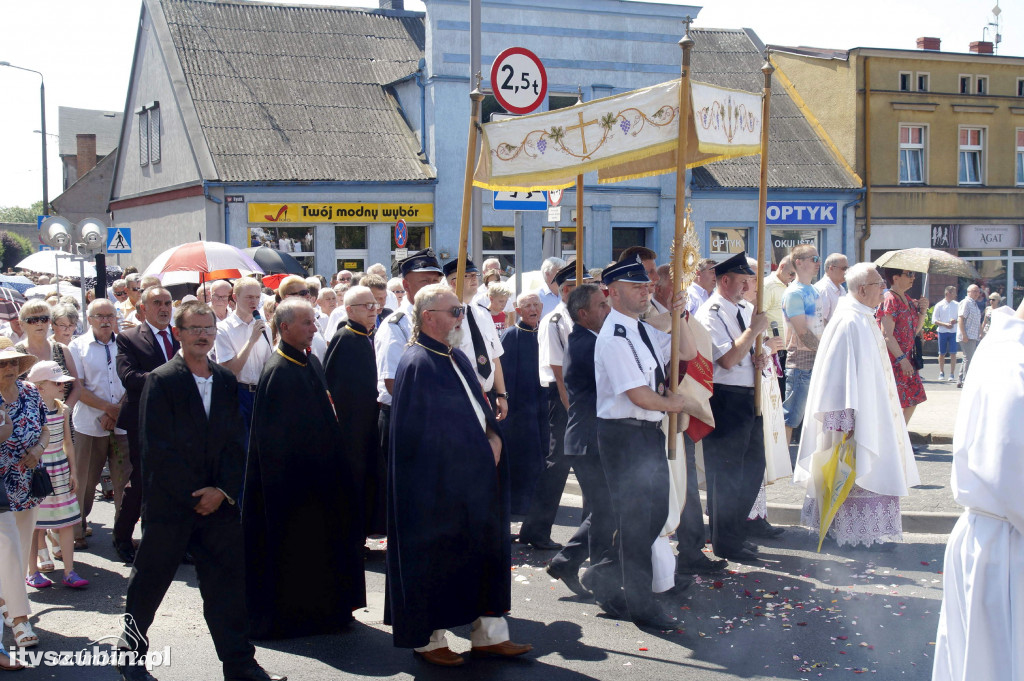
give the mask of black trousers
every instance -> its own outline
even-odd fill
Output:
[[[129,458],[132,468],[128,484],[124,489],[120,509],[116,515],[113,531],[114,544],[131,542],[136,523],[140,520],[142,505],[142,484],[141,446],[137,427],[126,428],[128,442]]]
[[[754,389],[716,384],[710,402],[716,425],[715,430],[704,439],[705,467],[707,475],[708,497],[712,544],[716,554],[739,551],[746,534],[745,521],[755,500],[765,472],[765,461],[762,417],[754,414]]]
[[[701,557],[703,548],[706,542],[706,535],[695,462],[695,444],[689,437],[684,434],[685,459],[687,476],[687,485],[685,503],[680,515],[680,522],[676,532],[678,542],[677,547],[678,552],[676,560],[677,568],[682,568],[694,563]]]
[[[621,572],[618,567],[618,561],[613,552],[613,539],[615,531],[615,517],[609,488],[599,456],[589,455],[569,457],[584,496],[584,518],[577,531],[565,546],[551,561],[550,565],[555,566],[566,564],[577,570],[585,560],[590,559],[590,565],[583,579],[601,602],[609,598],[621,587]]]
[[[598,424],[598,437],[602,463],[610,491],[615,518],[615,544],[621,566],[624,596],[631,618],[637,619],[660,612],[653,595],[652,546],[665,524],[668,515],[669,479],[664,436],[659,423],[638,427],[636,421],[599,419]]]
[[[249,639],[244,591],[245,585],[244,553],[242,529],[238,512],[221,510],[212,515],[173,523],[147,521],[145,530],[128,583],[125,612],[126,640],[130,649],[145,654],[148,650],[148,632],[160,604],[186,551],[194,558],[205,617],[219,658],[223,663],[225,674],[240,670],[254,659],[255,650]]]
[[[552,384],[547,389],[550,432],[549,437],[549,449],[544,468],[536,485],[527,516],[521,527],[520,537],[526,540],[544,540],[549,538],[560,505],[560,501],[572,464],[571,457],[564,456],[564,440],[568,417],[567,412],[560,399],[556,385]]]

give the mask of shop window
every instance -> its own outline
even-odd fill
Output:
[[[796,246],[806,244],[813,245],[820,255],[823,251],[821,240],[821,231],[816,229],[777,229],[773,228],[770,233],[771,243],[772,263],[774,267],[780,260],[791,252]],[[824,255],[821,255],[823,267]]]
[[[612,229],[612,252],[613,260],[617,262],[623,251],[632,246],[646,246],[646,235],[647,231],[645,228],[627,227],[618,227]],[[573,248],[575,251],[575,241],[573,241]]]
[[[367,227],[363,225],[335,225],[335,248],[344,250],[357,249],[367,249]]]
[[[918,72],[917,75],[917,91],[922,92],[926,92],[930,91],[930,74]]]
[[[511,274],[515,267],[515,234],[513,226],[506,227],[484,227],[482,235],[482,255],[484,260],[491,258],[497,258],[506,273]]]
[[[430,227],[426,225],[411,225],[407,227],[408,232],[408,236],[405,248],[411,253],[422,250],[430,246]],[[391,255],[393,262],[395,259],[394,238],[391,239],[392,248]]]
[[[1016,132],[1016,185],[1024,185],[1024,129],[1018,128]]]
[[[548,99],[548,109],[551,111],[570,107],[575,105],[579,100],[579,96],[576,94],[549,94]]]
[[[960,185],[979,185],[983,183],[983,165],[984,141],[983,136],[984,130],[980,128],[960,128],[959,133],[959,172],[958,177]]]
[[[924,166],[925,138],[925,128],[921,126],[901,125],[899,129],[899,184],[920,184],[924,182],[923,170]]]
[[[351,257],[337,257],[336,262],[336,271],[365,272],[365,258]]]
[[[903,92],[907,92],[911,91],[912,74],[909,72],[899,72],[899,91]]]
[[[575,227],[562,227],[560,233],[560,239],[562,258],[567,262],[574,260],[577,252],[576,233]]]
[[[288,254],[298,260],[309,274],[314,272],[314,226],[268,227],[260,225],[249,228],[249,246],[254,247],[265,246]]]
[[[749,230],[745,228],[711,228],[709,235],[709,253],[711,258],[721,261],[736,253],[748,252],[749,238]]]
[[[982,95],[988,95],[988,76],[977,76],[975,80],[975,94]]]
[[[486,94],[481,103],[481,122],[487,123],[504,118],[512,117],[498,102],[496,98],[493,94]],[[499,118],[495,119],[496,114]]]

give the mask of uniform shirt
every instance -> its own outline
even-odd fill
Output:
[[[118,405],[125,393],[125,389],[117,374],[116,367],[117,346],[114,333],[104,349],[104,344],[99,342],[91,330],[72,340],[68,347],[75,359],[79,376],[83,386],[98,397]],[[105,411],[92,407],[79,400],[73,409],[72,424],[77,432],[94,437],[103,437],[109,435],[110,431],[103,429],[99,422]],[[123,429],[117,428],[115,434],[126,434]]]
[[[552,366],[563,366],[564,353],[568,343],[568,337],[572,330],[573,325],[564,302],[560,302],[553,309],[551,313],[543,317],[540,322],[538,328],[539,360],[539,375],[541,387],[547,387],[555,383],[555,378]]]
[[[824,319],[822,313],[822,301],[818,292],[812,285],[802,283],[798,280],[794,280],[787,289],[783,299],[783,311],[787,321],[787,349],[786,368],[790,368],[810,371],[813,367],[816,350],[809,349],[795,332],[789,320],[794,317],[803,315],[808,330],[820,339],[824,330]]]
[[[217,333],[214,347],[215,351],[216,361],[220,364],[230,361],[236,357],[250,337],[256,321],[254,318],[248,325],[240,319],[236,312],[232,312],[227,318],[217,324]],[[254,385],[258,384],[264,366],[274,351],[265,337],[255,343],[237,377],[239,383]],[[270,337],[270,332],[268,328],[265,333]]]
[[[949,301],[942,300],[935,305],[932,316],[933,322],[953,323],[952,328],[947,328],[940,326],[936,327],[937,332],[951,334],[956,332],[959,313],[959,302],[954,299]]]
[[[686,309],[692,316],[699,308],[708,298],[710,294],[706,289],[696,283],[691,283],[687,290],[687,298]]]
[[[814,284],[814,288],[818,292],[822,305],[822,315],[824,323],[827,323],[831,318],[836,308],[837,303],[842,296],[846,295],[846,290],[841,286],[835,284],[826,276]]]
[[[540,299],[543,308],[542,311],[542,318],[550,314],[561,301],[560,295],[552,292],[548,286],[541,286],[536,292]]]
[[[378,400],[381,404],[390,405],[393,398],[386,388],[385,379],[395,379],[399,362],[411,336],[411,324],[412,306],[408,301],[409,295],[396,311],[377,329],[374,335],[374,343],[376,359],[378,380]]]
[[[966,332],[966,339],[959,329],[959,324],[957,324],[957,343],[962,342],[965,340],[978,340],[980,335],[981,313],[976,301],[968,296],[959,302],[958,316],[963,317],[964,321],[963,325]]]
[[[347,320],[347,308],[343,305],[339,304],[332,312],[329,316],[323,330],[323,336],[328,342],[332,340],[338,328],[345,324]]]
[[[776,322],[781,333],[785,333],[785,318],[782,307],[782,302],[787,286],[775,275],[778,273],[772,273],[764,278],[763,290],[764,298],[764,311],[769,322]]]
[[[736,340],[743,332],[737,319],[737,311],[741,311],[745,326],[749,327],[752,316],[752,306],[746,303],[738,305],[725,299],[716,292],[700,307],[695,317],[708,331],[712,340],[713,382],[719,384],[753,388],[754,382],[754,366],[751,354],[746,352],[740,361],[730,369],[726,369],[717,362],[721,357],[732,349]],[[717,304],[718,310],[712,310]]]
[[[473,314],[487,350],[488,362],[492,365],[492,370],[486,379],[476,370],[479,365],[479,359],[476,355],[472,340],[468,319],[462,323],[463,337],[462,342],[459,347],[474,366],[474,371],[484,391],[488,392],[493,388],[495,372],[493,367],[495,359],[501,357],[504,351],[495,326],[490,314],[486,309],[474,304],[468,304],[466,314]]]
[[[625,391],[645,385],[656,391],[656,366],[660,363],[663,367],[669,361],[671,336],[645,324],[645,330],[658,357],[653,356],[638,332],[639,321],[612,309],[605,320],[597,339],[595,349],[595,374],[597,390],[597,417],[605,419],[620,419],[629,418],[660,423],[664,416],[663,412],[642,409],[631,401]],[[617,334],[617,329],[623,329],[626,335]]]

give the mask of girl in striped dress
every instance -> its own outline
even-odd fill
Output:
[[[43,499],[39,506],[35,534],[35,543],[38,557],[37,568],[41,571],[54,568],[47,549],[46,536],[47,529],[55,531],[59,538],[60,557],[64,564],[63,585],[72,588],[82,588],[90,583],[75,572],[73,563],[74,543],[74,528],[81,520],[80,511],[75,492],[75,457],[71,434],[70,411],[64,403],[57,398],[65,394],[65,383],[75,379],[66,375],[57,363],[52,361],[41,361],[34,365],[26,378],[37,386],[45,407],[50,438],[42,456],[42,461],[50,477],[54,490],[53,494]],[[42,576],[36,571],[36,578]]]

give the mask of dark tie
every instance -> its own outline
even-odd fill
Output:
[[[167,328],[160,330],[158,334],[160,336],[164,349],[167,360],[169,360],[173,355],[173,348],[168,335]]]
[[[742,312],[742,308],[738,308],[736,316],[740,328],[742,332],[746,330],[746,326],[744,322]]]
[[[487,379],[490,375],[492,371],[486,345],[475,319],[475,315],[467,304],[466,309],[466,315],[470,330],[470,334],[477,366],[477,371],[482,378]]]
[[[656,362],[655,373],[656,384],[655,389],[660,394],[664,394],[664,389],[666,384],[664,371],[661,362],[645,329],[645,323],[638,321],[638,331],[642,340]]]
[[[111,365],[112,359],[110,351],[109,344],[102,344],[105,350],[106,356],[106,362],[109,367],[110,363]]]

